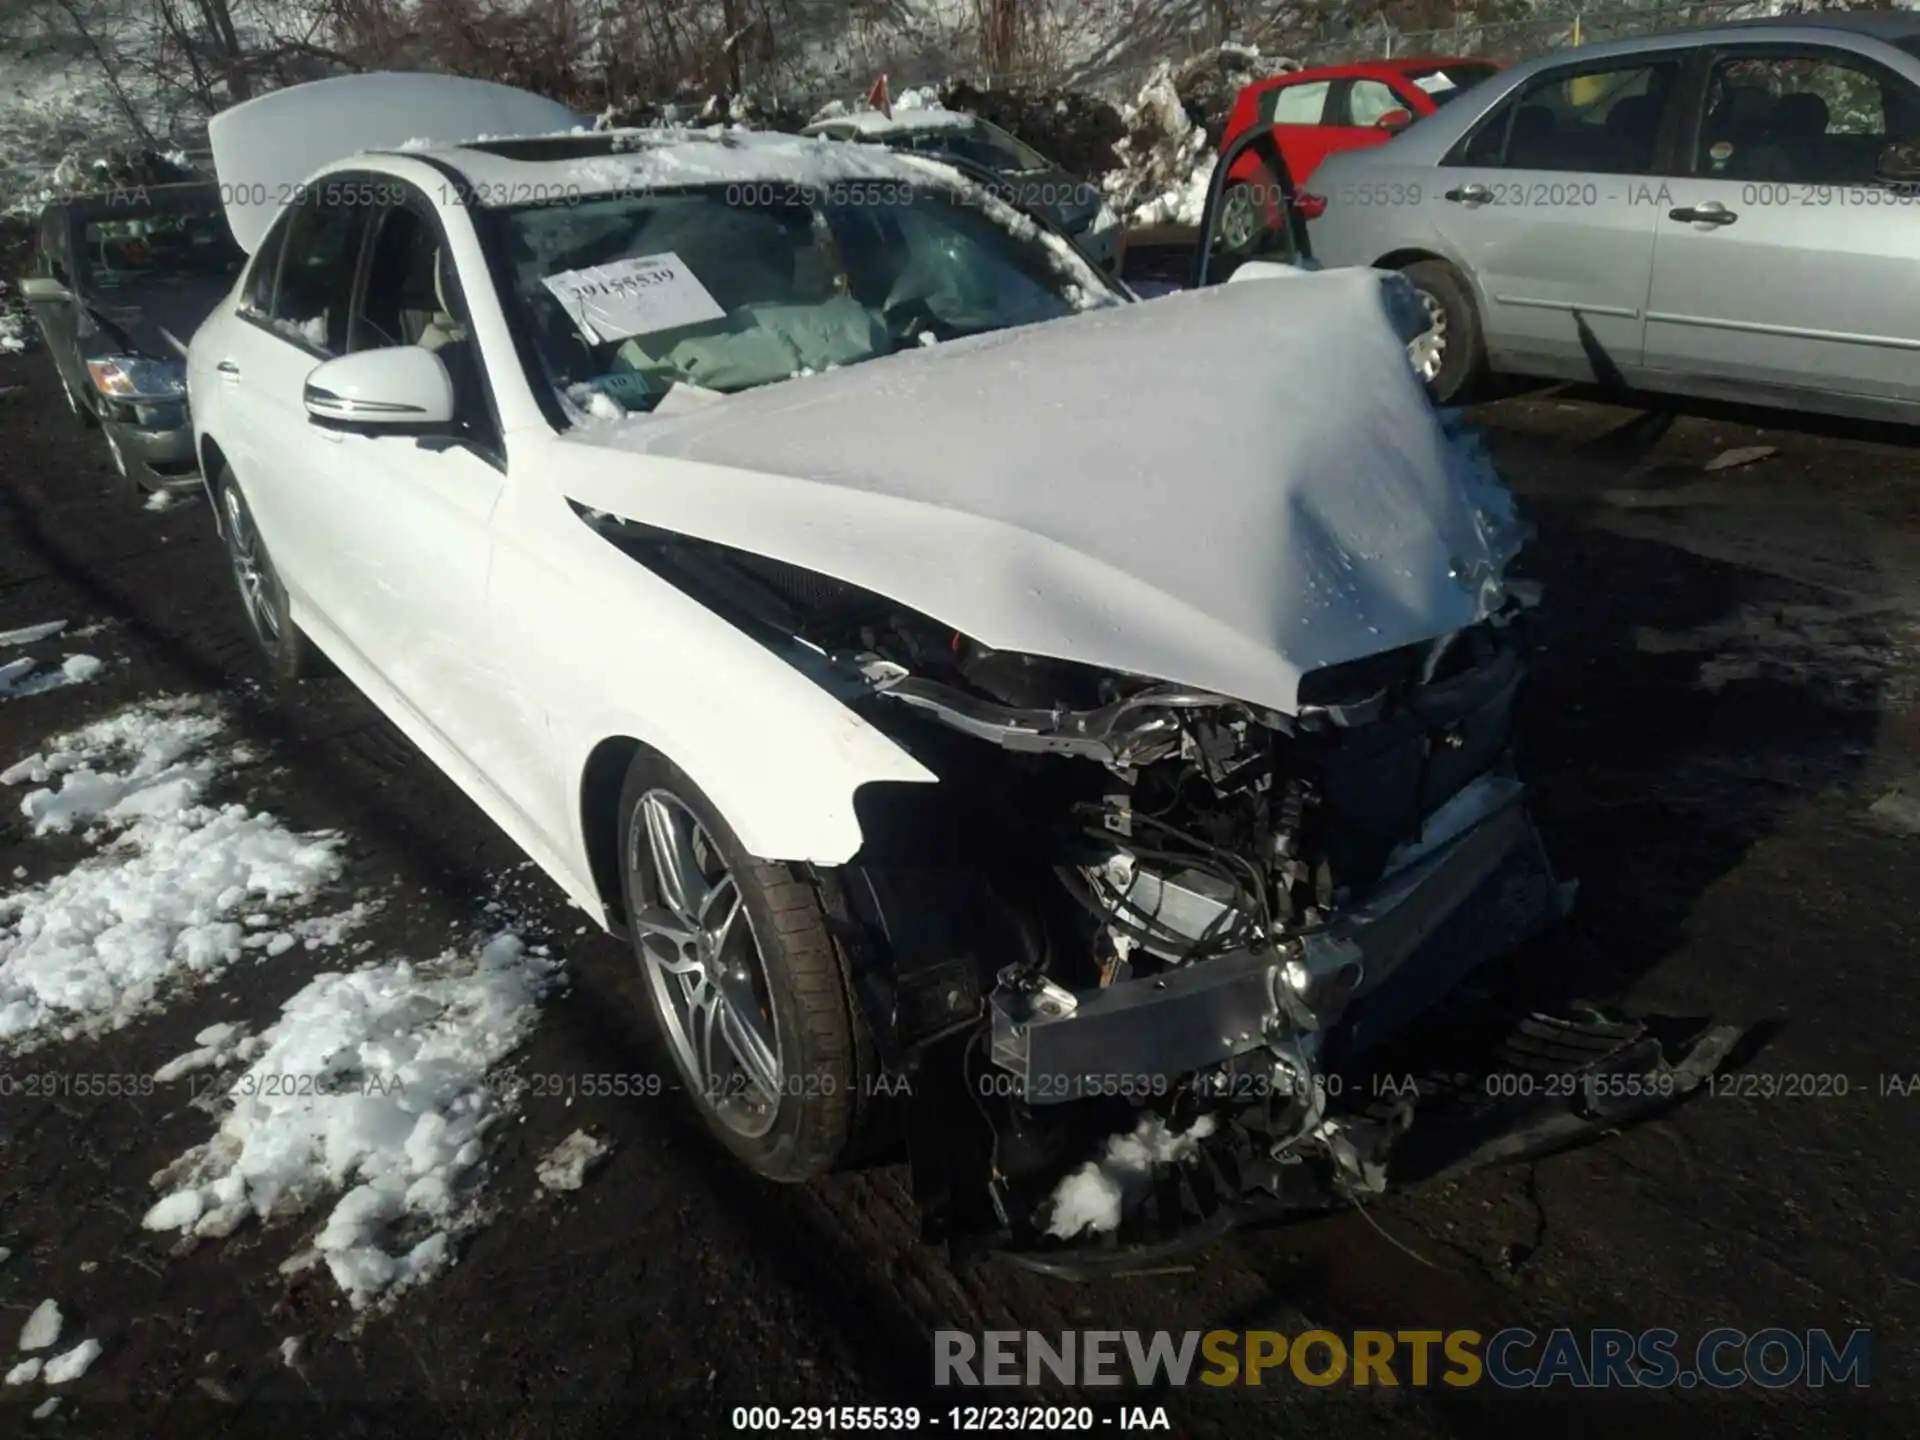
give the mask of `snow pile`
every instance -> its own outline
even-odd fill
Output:
[[[0,1042],[24,1049],[54,1031],[66,1036],[118,1029],[154,1001],[166,984],[210,976],[243,955],[246,912],[264,914],[305,900],[339,874],[338,837],[295,835],[272,817],[237,804],[215,807],[200,803],[205,786],[239,751],[215,758],[205,748],[222,728],[218,716],[189,700],[136,706],[50,742],[48,749],[0,772],[0,784],[37,783],[19,805],[36,837],[90,826],[89,839],[107,838],[99,854],[47,882],[0,896]]]
[[[232,1031],[202,1031],[199,1050],[170,1063],[162,1075],[200,1066],[203,1052],[228,1047],[250,1062],[228,1090],[231,1105],[212,1140],[187,1152],[152,1180],[164,1196],[144,1217],[146,1229],[224,1238],[251,1216],[265,1221],[301,1213],[326,1195],[342,1191],[308,1249],[286,1263],[291,1271],[323,1260],[355,1309],[429,1278],[450,1262],[453,1241],[477,1219],[474,1199],[485,1131],[511,1109],[512,1094],[488,1081],[488,1071],[526,1038],[557,965],[510,934],[500,934],[465,954],[449,952],[423,965],[400,961],[317,977],[283,1006],[281,1020],[256,1039],[235,1043]]]
[[[1216,157],[1203,128],[1190,116],[1174,82],[1172,67],[1165,63],[1157,67],[1137,98],[1121,111],[1127,134],[1113,146],[1120,165],[1101,179],[1109,202],[1134,226],[1199,225]]]
[[[1201,1116],[1189,1130],[1175,1134],[1158,1115],[1148,1115],[1129,1133],[1111,1137],[1100,1160],[1087,1162],[1060,1182],[1050,1200],[1051,1213],[1046,1234],[1068,1240],[1086,1231],[1101,1233],[1118,1229],[1126,1205],[1147,1191],[1156,1166],[1189,1162],[1197,1152],[1199,1141],[1213,1133],[1216,1124],[1211,1116]]]
[[[3,1383],[10,1386],[17,1386],[31,1383],[39,1377],[43,1363],[40,1358],[35,1357],[22,1361],[8,1369]]]

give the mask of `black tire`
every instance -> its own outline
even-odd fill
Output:
[[[1437,260],[1423,260],[1407,265],[1401,270],[1425,303],[1438,310],[1444,326],[1442,351],[1437,372],[1428,379],[1428,387],[1436,402],[1445,405],[1464,403],[1479,389],[1486,373],[1484,342],[1477,310],[1468,282],[1449,263]]]
[[[244,618],[274,682],[291,683],[316,672],[316,659],[310,642],[292,621],[287,593],[276,572],[245,499],[229,468],[223,466],[216,480],[215,497],[220,509],[220,529]],[[249,582],[250,570],[257,585]]]
[[[62,374],[61,379],[62,387],[71,410],[83,430],[91,430],[98,427],[100,423],[97,414],[73,389]]]
[[[662,757],[642,749],[629,767],[619,803],[619,861],[633,948],[652,1021],[705,1125],[721,1143],[758,1175],[777,1182],[801,1182],[828,1172],[855,1156],[877,1062],[850,986],[851,960],[837,942],[819,884],[800,866],[759,861],[745,852],[731,827],[689,777]],[[675,941],[644,928],[643,917],[666,911],[644,801],[668,809],[677,803],[705,835],[702,871],[723,867],[709,879],[717,896],[731,879],[759,962],[758,976],[728,982],[749,985],[761,1007],[752,1020],[761,1031],[769,1019],[777,1039],[777,1084],[754,1093],[746,1083],[696,1070],[679,1044],[693,1022],[681,1007],[686,985],[664,972],[655,956],[671,951]],[[682,984],[678,999],[668,987]],[[756,1125],[741,1123],[749,1112]]]
[[[114,489],[124,502],[144,505],[150,493],[133,466],[126,459],[124,451],[114,438],[110,428],[103,425],[100,430],[109,455],[109,460],[116,470]]]

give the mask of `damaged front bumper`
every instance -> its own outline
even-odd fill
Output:
[[[1736,1028],[1688,1024],[1659,1028],[1592,1013],[1458,1019],[1462,982],[1475,970],[1532,938],[1565,913],[1573,888],[1556,881],[1517,780],[1491,773],[1428,819],[1425,834],[1362,901],[1333,922],[1264,951],[1241,951],[1169,973],[1074,993],[1009,971],[989,998],[991,1059],[1017,1102],[1043,1126],[1076,1112],[1100,1115],[1110,1137],[1080,1151],[1088,1160],[1049,1187],[1008,1185],[999,1207],[1006,1220],[991,1249],[1030,1267],[1066,1278],[1151,1268],[1244,1222],[1309,1215],[1570,1143],[1682,1098],[1714,1072],[1740,1037]],[[1091,1181],[1114,1192],[1120,1222],[1082,1233],[1059,1223],[1070,1182],[1105,1169]],[[1143,1168],[1138,1161],[1147,1129],[1180,1141]],[[1440,1060],[1417,1079],[1406,1056]],[[1131,1147],[1135,1169],[1110,1163]]]
[[[1369,899],[1336,921],[1261,952],[1243,950],[1160,976],[1126,981],[1075,994],[1047,981],[1030,988],[1010,974],[990,997],[992,1060],[1017,1079],[1017,1097],[1036,1106],[1113,1093],[1117,1077],[1178,1077],[1278,1046],[1293,1047],[1301,1034],[1318,1036],[1321,1057],[1352,1058],[1441,995],[1470,970],[1535,934],[1564,909],[1542,845],[1522,803],[1523,787],[1509,777],[1489,775],[1458,797],[1454,810],[1476,818],[1442,842],[1433,838],[1384,878]],[[1431,825],[1453,822],[1444,811]]]

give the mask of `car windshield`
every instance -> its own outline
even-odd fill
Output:
[[[1408,80],[1427,94],[1436,106],[1443,106],[1484,80],[1497,73],[1499,66],[1483,62],[1458,62],[1404,72]]]
[[[985,122],[976,120],[963,125],[949,125],[882,133],[883,140],[894,148],[937,157],[947,156],[979,166],[998,174],[1021,174],[1052,169],[1047,159],[1011,135]]]
[[[237,275],[246,258],[233,239],[218,201],[210,201],[206,209],[142,214],[119,214],[85,221],[80,228],[77,260],[85,288],[93,291],[122,288],[181,278],[230,278]]]
[[[591,414],[651,410],[677,386],[731,393],[928,344],[1051,319],[1121,300],[1120,294],[1071,249],[992,199],[893,182],[859,181],[817,189],[781,182],[611,196],[488,212],[485,236],[515,323],[524,329],[551,385]]]

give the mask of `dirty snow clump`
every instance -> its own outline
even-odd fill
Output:
[[[103,1347],[97,1339],[87,1339],[68,1351],[46,1362],[40,1377],[49,1385],[63,1384],[80,1378],[100,1355]]]
[[[48,1298],[33,1310],[20,1333],[18,1347],[21,1351],[32,1351],[50,1348],[59,1338],[64,1319],[56,1301]]]
[[[552,1191],[576,1191],[582,1188],[588,1171],[597,1166],[611,1151],[608,1142],[577,1129],[541,1159],[537,1167],[537,1178],[541,1186]]]

